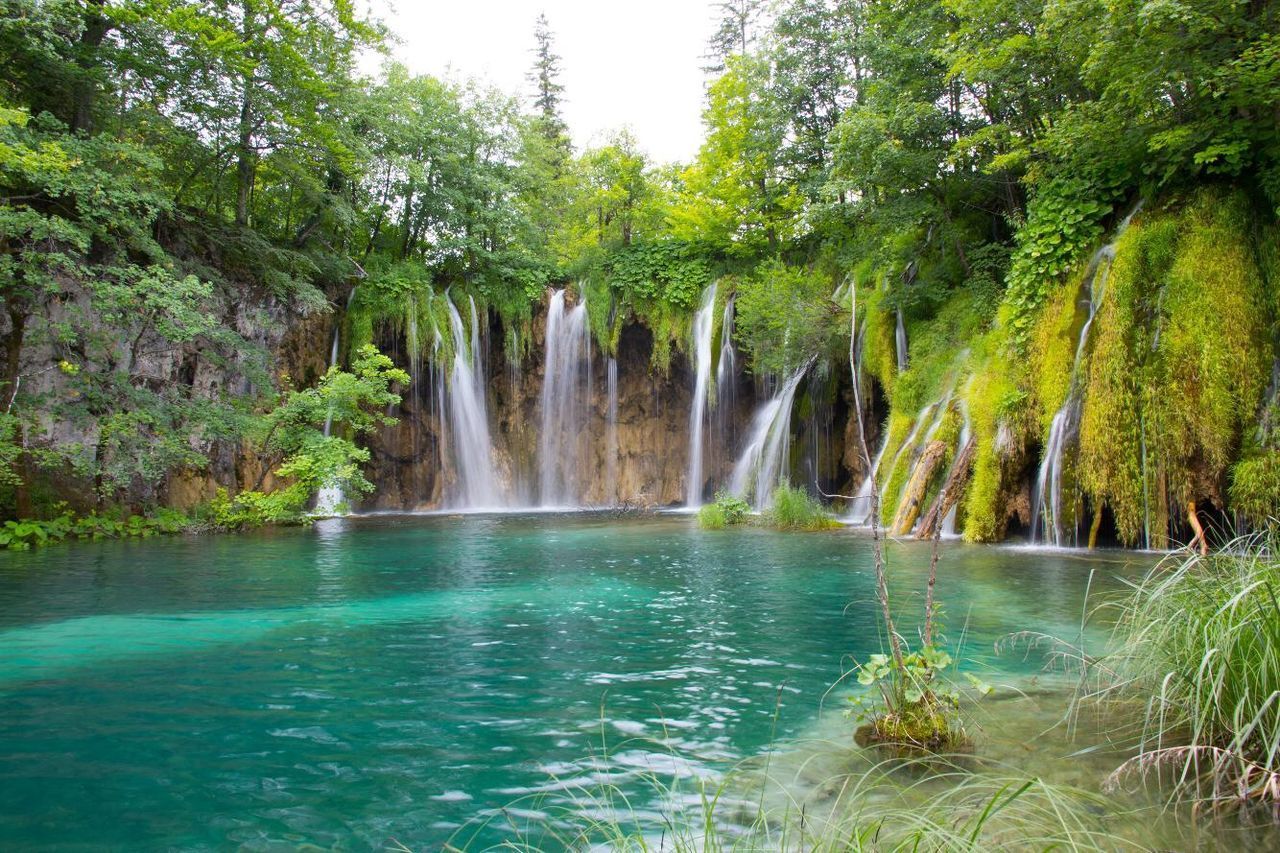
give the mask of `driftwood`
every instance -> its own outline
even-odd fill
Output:
[[[891,535],[901,536],[909,533],[920,514],[930,480],[946,453],[946,444],[940,441],[934,441],[927,446],[916,465],[909,480],[904,489],[891,529]]]
[[[1194,537],[1188,545],[1188,550],[1195,551],[1198,542],[1199,548],[1200,555],[1208,555],[1208,545],[1204,529],[1199,519],[1195,501],[1191,499],[1188,503],[1188,518],[1191,526],[1194,532]]]
[[[953,464],[949,475],[943,488],[922,520],[916,538],[923,539],[932,538],[938,531],[943,521],[961,497],[972,469],[972,465],[976,452],[976,440],[972,437],[960,451]]]

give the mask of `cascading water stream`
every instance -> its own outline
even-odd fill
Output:
[[[686,482],[686,506],[695,508],[701,505],[703,497],[703,457],[706,413],[709,391],[712,355],[712,338],[717,284],[713,283],[704,290],[701,305],[693,320],[694,388],[690,411],[688,463]]]
[[[749,439],[734,468],[729,482],[729,491],[745,499],[749,498],[756,511],[766,509],[771,502],[773,490],[788,473],[787,469],[792,405],[797,387],[814,361],[810,359],[783,382],[772,398],[759,408],[754,418]]]
[[[457,308],[445,293],[454,345],[454,356],[448,396],[450,425],[453,441],[453,454],[457,476],[456,493],[451,504],[453,508],[478,509],[492,509],[506,506],[493,465],[493,449],[489,430],[482,364],[479,352],[480,342],[478,320],[474,299],[470,300],[471,318],[471,332],[468,338]]]
[[[539,453],[540,477],[540,505],[544,507],[578,506],[582,503],[579,475],[587,456],[583,449],[589,446],[586,412],[588,396],[584,391],[588,379],[590,342],[588,332],[586,299],[583,295],[572,308],[567,308],[565,290],[556,290],[549,303],[545,335],[545,354]]]
[[[713,465],[717,466],[716,470],[721,470],[721,454],[727,454],[737,443],[735,414],[738,377],[736,363],[736,356],[733,340],[735,309],[734,295],[730,294],[726,300],[722,315],[718,361],[716,369],[715,400],[712,421],[712,429],[706,446]]]
[[[896,349],[896,359],[898,372],[900,373],[906,370],[908,366],[908,344],[903,315],[902,310],[899,308],[896,313],[895,343]]]
[[[949,482],[960,459],[960,455],[969,442],[972,433],[971,428],[971,422],[967,406],[961,401],[959,407],[962,420],[962,425],[950,468],[947,473],[944,482]],[[943,538],[955,538],[959,535],[956,530],[959,501],[957,500],[952,506],[942,522],[940,534]]]
[[[1091,328],[1105,294],[1107,282],[1115,255],[1117,242],[1141,207],[1140,201],[1118,226],[1112,242],[1098,250],[1090,260],[1085,276],[1088,290],[1087,317],[1080,331],[1069,380],[1067,398],[1053,417],[1033,492],[1030,540],[1033,544],[1045,543],[1059,548],[1067,543],[1068,537],[1062,526],[1062,490],[1066,455],[1077,443],[1084,400],[1084,385],[1081,379],[1081,369],[1088,345]],[[1070,532],[1071,544],[1075,544],[1076,525]]]
[[[346,496],[341,484],[333,483],[322,486],[317,494],[314,511],[316,515],[329,516],[336,515],[346,503]],[[329,368],[338,366],[341,323],[335,322],[330,351]],[[330,438],[332,427],[332,408],[327,414],[323,429],[323,437]],[[355,296],[356,289],[354,286],[345,304],[348,312]]]

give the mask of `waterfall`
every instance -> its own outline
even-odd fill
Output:
[[[962,401],[959,406],[962,419],[962,425],[950,468],[947,473],[944,482],[949,482],[963,450],[969,442],[971,435],[971,422],[967,406]],[[942,522],[940,534],[943,538],[954,538],[958,536],[956,528],[959,500],[955,501]],[[960,496],[951,496],[957,498]]]
[[[701,305],[695,316],[693,324],[694,388],[690,412],[688,463],[686,482],[686,505],[693,508],[701,505],[703,494],[703,467],[704,423],[708,397],[712,355],[712,337],[717,284],[713,283],[704,290]]]
[[[586,456],[582,451],[588,437],[586,418],[588,395],[583,387],[589,382],[589,340],[585,294],[572,309],[566,308],[566,292],[562,289],[554,292],[549,304],[545,335],[545,364],[541,399],[540,468],[540,504],[545,507],[578,506],[581,502],[579,475]]]
[[[1076,445],[1084,401],[1084,385],[1080,378],[1081,365],[1086,353],[1090,330],[1103,297],[1115,250],[1112,242],[1094,255],[1086,272],[1088,293],[1087,318],[1080,331],[1070,376],[1066,399],[1051,421],[1049,436],[1042,457],[1032,497],[1031,543],[1043,542],[1055,546],[1067,544],[1061,514],[1063,475],[1067,452]],[[1073,545],[1075,530],[1073,526],[1070,537]]]
[[[470,300],[471,333],[468,340],[458,309],[445,293],[454,345],[454,355],[448,397],[448,409],[458,483],[452,506],[456,508],[481,509],[497,508],[504,505],[493,464],[493,449],[489,431],[478,321],[474,300]]]
[[[615,357],[609,357],[607,361],[606,381],[607,387],[607,405],[606,416],[607,431],[606,470],[607,482],[606,501],[611,505],[617,505],[619,501],[618,476],[618,457],[619,453],[618,432],[618,365]]]
[[[792,405],[796,389],[812,363],[812,359],[786,379],[770,400],[761,406],[754,417],[748,441],[733,469],[729,485],[729,492],[744,498],[751,497],[754,509],[761,510],[769,506],[773,490],[788,473],[787,469]]]
[[[900,307],[896,312],[896,320],[895,339],[897,368],[899,373],[906,371],[908,364],[908,360],[907,337],[904,324],[903,314]]]
[[[735,447],[737,442],[735,415],[737,381],[736,355],[733,341],[735,298],[731,293],[726,300],[722,316],[719,354],[717,363],[713,417],[713,427],[707,445],[712,462],[720,471],[721,456],[729,448]]]
[[[330,516],[338,514],[346,503],[346,495],[341,483],[332,483],[323,485],[318,492],[313,512],[317,515]],[[329,369],[338,366],[341,323],[335,322],[330,351]],[[330,407],[323,428],[323,435],[326,439],[331,436],[333,411]],[[357,288],[353,287],[347,298],[346,307],[349,312]]]

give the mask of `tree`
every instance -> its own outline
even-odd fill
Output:
[[[725,0],[713,6],[719,17],[717,28],[708,41],[706,58],[712,63],[703,69],[710,74],[724,71],[727,59],[731,56],[748,54],[756,40],[756,28],[764,14],[766,5],[765,0]]]

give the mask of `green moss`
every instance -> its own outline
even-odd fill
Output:
[[[1280,524],[1280,449],[1254,449],[1239,460],[1232,468],[1229,494],[1231,506],[1258,527]]]
[[[992,331],[974,342],[971,360],[973,375],[962,392],[970,417],[976,447],[972,474],[957,515],[963,520],[963,535],[970,542],[990,542],[999,540],[1005,533],[1006,460],[1014,455],[1018,448],[1010,445],[1022,440],[1031,421],[1027,395],[1021,387],[1025,381],[1023,360],[1009,357],[1012,348],[1004,315],[1007,309],[1002,309],[1001,320]]]
[[[1151,269],[1143,250],[1146,227],[1136,221],[1117,243],[1115,257],[1109,268],[1100,270],[1094,288],[1104,288],[1095,319],[1083,377],[1085,395],[1081,419],[1078,462],[1079,480],[1094,500],[1104,500],[1111,506],[1120,536],[1127,543],[1137,542],[1144,520],[1143,461],[1143,431],[1140,391],[1142,377],[1137,359],[1141,330],[1136,301],[1142,287],[1159,271]],[[1077,466],[1068,458],[1067,484],[1063,486],[1064,504],[1070,506],[1068,495],[1075,494]],[[1071,526],[1076,519],[1064,518],[1064,526]]]
[[[1083,266],[1069,282],[1050,296],[1032,334],[1030,347],[1031,373],[1041,434],[1047,436],[1053,416],[1067,398],[1080,331],[1087,318],[1087,307],[1084,303],[1088,296],[1084,291],[1087,266]]]
[[[1184,500],[1191,497],[1193,469],[1200,465],[1214,479],[1223,476],[1244,431],[1252,424],[1270,376],[1273,354],[1267,316],[1269,298],[1248,237],[1250,212],[1247,200],[1240,194],[1226,196],[1202,190],[1184,212],[1177,254],[1168,275],[1158,321],[1162,327],[1148,387],[1159,452],[1177,476],[1172,485]]]
[[[858,310],[862,317],[860,324],[865,323],[861,364],[863,372],[877,380],[891,399],[897,375],[895,332],[895,316],[884,304],[885,292],[878,286],[859,282],[858,287]]]
[[[1089,496],[1110,506],[1123,542],[1137,544],[1159,498],[1178,503],[1203,497],[1203,483],[1222,480],[1247,428],[1254,422],[1274,354],[1267,319],[1269,301],[1250,238],[1252,210],[1243,195],[1202,190],[1182,206],[1157,210],[1136,224],[1118,241],[1104,299],[1094,325],[1094,341],[1089,359],[1080,440],[1080,480]]]

